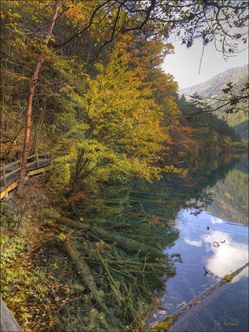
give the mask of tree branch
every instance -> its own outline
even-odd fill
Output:
[[[113,0],[108,0],[106,1],[98,6],[97,6],[93,12],[89,22],[86,27],[77,33],[73,35],[68,39],[62,43],[60,44],[55,45],[56,48],[61,47],[65,45],[71,41],[75,38],[81,35],[90,28],[93,22],[94,18],[98,11],[102,8],[107,4]]]

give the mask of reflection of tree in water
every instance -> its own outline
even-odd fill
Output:
[[[248,171],[248,160],[246,156],[239,159],[235,158],[228,164],[220,167],[216,170],[211,172],[205,180],[201,182],[195,187],[196,191],[190,200],[187,201],[185,207],[196,209],[191,213],[197,215],[204,209],[218,217],[228,221],[238,222],[244,224],[248,224]]]
[[[218,217],[228,221],[237,222],[244,224],[248,224],[248,160],[246,156],[236,163],[235,167],[229,171],[224,181],[219,181],[212,187],[207,190],[211,193],[213,192],[215,196],[215,199],[210,206],[206,209],[211,213]]]
[[[202,212],[203,209],[207,209],[213,202],[217,200],[216,190],[209,190],[216,185],[217,182],[223,183],[226,179],[228,175],[234,168],[238,160],[235,158],[226,164],[223,164],[216,169],[211,171],[205,176],[195,176],[195,183],[192,191],[188,193],[191,197],[188,201],[188,198],[183,208],[192,208],[196,210],[191,213],[197,215]]]
[[[132,198],[133,196],[140,202],[137,204],[143,204],[143,209],[148,212],[156,214],[167,219],[174,220],[178,211],[182,208],[194,208],[197,214],[201,212],[201,210],[208,207],[212,203],[215,198],[215,193],[210,192],[209,188],[214,186],[219,181],[223,181],[234,167],[236,163],[236,159],[234,159],[229,162],[221,164],[217,169],[211,170],[207,167],[206,172],[203,168],[201,174],[194,174],[185,178],[182,178],[175,175],[167,175],[163,180],[150,184],[142,182],[135,183],[131,192]]]

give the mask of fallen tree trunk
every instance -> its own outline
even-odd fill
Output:
[[[145,332],[151,332],[162,331],[163,329],[166,331],[178,331],[177,328],[177,323],[179,319],[184,319],[186,314],[188,313],[190,309],[199,305],[217,290],[220,290],[221,287],[227,285],[228,287],[229,282],[235,277],[243,270],[247,267],[249,266],[249,262],[246,263],[246,264],[236,270],[232,273],[226,276],[214,285],[213,285],[206,290],[202,295],[196,297],[190,301],[186,303],[183,307],[176,312],[157,324],[155,326]],[[226,278],[229,276],[231,278]]]
[[[91,292],[92,293],[94,298],[101,307],[104,312],[111,318],[111,321],[117,325],[116,328],[118,327],[121,328],[121,326],[113,315],[111,314],[103,300],[97,287],[94,278],[88,265],[83,258],[79,253],[73,244],[70,240],[63,240],[65,241],[61,241],[64,249],[75,267],[77,271],[83,282]],[[113,327],[109,326],[110,330],[115,330]]]
[[[62,217],[55,222],[57,222],[61,224],[65,225],[69,227],[75,228],[81,230],[88,230],[90,229],[90,225],[85,223],[77,222],[65,217]]]
[[[122,236],[118,234],[113,232],[109,232],[100,227],[96,226],[92,226],[88,224],[77,222],[67,218],[64,217],[59,219],[58,222],[67,226],[81,230],[90,230],[95,233],[96,233],[102,238],[107,241],[117,243],[117,245],[129,251],[133,251],[145,253],[149,254],[148,253],[156,255],[160,255],[162,252],[158,249],[154,247],[149,246],[141,242],[139,242],[130,238]]]
[[[99,304],[106,309],[106,307],[102,299],[99,295],[99,291],[98,290],[92,274],[89,267],[83,258],[79,253],[73,244],[70,240],[64,240],[66,241],[62,241],[63,246],[65,250],[75,267],[82,280],[94,296],[94,297]]]
[[[140,252],[148,254],[149,253],[156,255],[160,255],[162,252],[158,249],[147,245],[141,242],[136,241],[130,238],[122,236],[116,233],[110,232],[107,231],[99,227],[95,226],[93,226],[91,231],[95,232],[104,239],[111,242],[116,242],[118,246],[128,250],[129,251],[133,251]]]

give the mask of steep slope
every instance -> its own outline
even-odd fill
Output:
[[[232,68],[226,71],[215,76],[209,80],[205,82],[198,84],[188,88],[181,89],[178,93],[183,94],[186,96],[196,93],[205,99],[207,98],[211,98],[220,93],[225,85],[229,82],[233,82],[235,84],[239,87],[248,81],[248,65],[242,67]],[[242,140],[248,141],[249,132],[248,127],[248,110],[244,111],[240,111],[236,113],[226,116],[226,120],[230,127],[233,127],[240,136]],[[224,113],[220,112],[216,114],[219,118],[224,117]]]
[[[215,76],[209,80],[193,86],[179,90],[180,94],[191,95],[195,93],[198,93],[201,97],[206,98],[215,95],[221,91],[225,84],[231,81],[239,85],[240,85],[244,83],[248,80],[248,65],[246,65],[242,67],[231,68]]]

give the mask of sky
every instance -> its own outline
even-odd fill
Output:
[[[202,51],[202,43],[196,40],[192,47],[188,48],[177,41],[173,43],[175,47],[175,54],[166,56],[163,66],[164,71],[173,75],[178,83],[180,89],[194,85],[208,80],[214,76],[230,68],[242,66],[248,64],[248,50],[238,54],[234,57],[232,57],[225,61],[222,54],[215,49],[214,44],[209,44],[205,47],[200,73],[199,72],[199,68]]]

